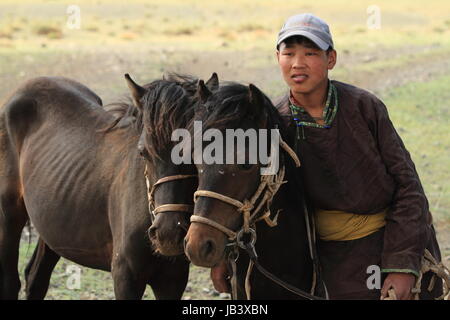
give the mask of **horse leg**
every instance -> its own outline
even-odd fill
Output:
[[[149,280],[149,283],[154,293],[156,299],[161,300],[180,300],[187,285],[189,272],[189,261],[183,256],[179,256],[174,259],[170,259],[166,257],[156,257],[156,259],[160,261],[155,261],[159,267],[156,272],[153,273]]]
[[[18,270],[19,248],[22,229],[23,229],[28,218],[23,202],[18,203],[17,198],[3,193],[0,197],[0,299],[9,299],[7,300],[17,299],[21,285]]]
[[[114,290],[116,299],[121,300],[140,300],[144,294],[147,280],[144,275],[146,274],[145,269],[145,263],[140,264],[128,256],[124,253],[115,253],[111,270],[114,283]]]
[[[44,299],[48,289],[52,272],[60,258],[61,257],[48,247],[42,239],[39,239],[38,244],[25,270],[26,288],[26,298],[29,300],[42,300]]]

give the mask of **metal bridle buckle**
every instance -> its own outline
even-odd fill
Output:
[[[237,233],[236,237],[236,241],[239,247],[243,249],[246,249],[248,245],[253,246],[256,242],[256,232],[254,229],[250,228],[249,227],[249,232],[244,232],[244,230],[242,229]],[[245,234],[250,234],[251,236],[251,238],[249,242],[245,243],[244,242],[242,238]]]
[[[248,232],[244,232],[244,229],[239,230],[239,231],[236,235],[236,242],[240,248],[244,249],[248,249],[247,248],[249,244],[252,248],[255,245],[256,241],[256,232],[254,229],[250,228],[249,227]],[[242,237],[247,234],[250,234],[250,241],[244,243],[244,239],[243,241]]]
[[[239,247],[245,250],[249,255],[252,260],[256,259],[257,257],[256,251],[254,246],[256,242],[256,238],[257,238],[255,229],[249,228],[249,232],[244,232],[243,228],[237,233],[236,238],[236,242]],[[251,238],[248,242],[244,242],[242,238],[245,234],[250,234]]]

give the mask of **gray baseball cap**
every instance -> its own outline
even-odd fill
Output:
[[[288,38],[292,36],[303,36],[309,39],[315,43],[319,48],[325,51],[330,47],[334,48],[332,37],[327,23],[321,19],[312,14],[308,13],[305,13],[292,16],[288,18],[278,34],[277,47],[279,46],[281,42]]]

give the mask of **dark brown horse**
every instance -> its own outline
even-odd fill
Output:
[[[180,299],[187,282],[189,264],[183,256],[167,259],[155,253],[147,239],[147,230],[151,223],[147,198],[147,189],[144,173],[146,166],[150,184],[155,183],[159,178],[176,174],[195,174],[194,170],[184,166],[175,166],[160,155],[159,161],[144,161],[137,146],[141,132],[156,130],[143,125],[145,118],[148,123],[161,116],[170,117],[174,102],[191,102],[192,93],[187,90],[185,81],[158,80],[141,89],[128,79],[135,103],[124,116],[118,118],[101,108],[101,100],[85,86],[66,78],[42,77],[27,82],[14,93],[0,111],[0,200],[0,298],[16,300],[20,286],[17,268],[20,234],[25,223],[29,218],[40,235],[40,241],[27,270],[27,298],[44,298],[51,272],[61,256],[85,266],[112,272],[116,299],[140,299],[148,283],[158,299]],[[197,183],[185,182],[171,183],[155,192],[154,202],[156,206],[168,203],[192,203],[192,193]],[[167,129],[176,122],[167,122]]]
[[[243,228],[245,213],[257,208],[257,202],[252,205],[250,201],[261,183],[260,170],[262,163],[252,164],[248,162],[249,152],[247,143],[245,152],[247,161],[242,164],[197,164],[199,175],[199,189],[196,193],[196,201],[192,221],[185,239],[186,244],[185,252],[193,264],[211,268],[226,258],[227,248],[236,241],[236,233]],[[288,182],[282,185],[270,204],[271,220],[279,210],[278,226],[270,227],[263,220],[255,224],[257,236],[256,249],[261,265],[286,282],[309,293],[313,282],[313,265],[307,235],[307,226],[305,219],[301,185],[295,178],[295,167],[289,156],[280,149],[280,170],[284,166]],[[286,140],[282,121],[269,99],[254,86],[245,86],[238,84],[230,84],[222,87],[208,98],[203,109],[197,114],[196,119],[202,121],[203,129],[215,128],[224,133],[226,129],[270,129],[279,128],[282,137]],[[298,297],[265,277],[256,269],[250,274],[251,299],[292,299]],[[245,298],[244,284],[249,258],[241,249],[237,262],[238,298]],[[265,138],[258,138],[258,143]]]

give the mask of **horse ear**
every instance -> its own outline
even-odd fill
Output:
[[[250,103],[256,106],[259,106],[263,104],[264,102],[264,95],[255,85],[251,84],[249,84],[249,99]]]
[[[251,84],[250,84],[248,89],[249,93],[249,99],[251,107],[254,113],[256,119],[258,119],[259,124],[262,128],[266,126],[267,124],[267,112],[265,108],[263,107],[265,102],[265,96],[255,85]]]
[[[199,80],[198,83],[196,94],[196,97],[199,98],[202,103],[204,103],[211,94],[212,94],[210,90],[208,89],[203,80]]]
[[[214,72],[210,78],[206,83],[206,86],[209,90],[214,91],[218,89],[219,87],[219,81],[217,73]]]
[[[129,75],[130,74],[125,74],[125,78],[128,86],[130,90],[132,98],[134,104],[137,108],[142,109],[142,106],[140,100],[143,96],[145,94],[146,90],[133,81]]]

